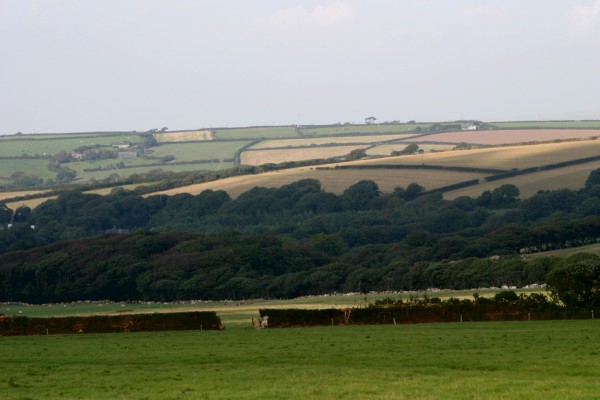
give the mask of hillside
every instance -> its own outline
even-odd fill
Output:
[[[514,184],[521,189],[522,198],[530,197],[539,190],[558,189],[562,188],[577,189],[582,187],[590,172],[600,167],[600,159],[574,164],[579,160],[589,159],[600,155],[600,140],[580,140],[569,142],[559,142],[447,151],[333,163],[316,166],[295,168],[246,176],[233,177],[211,182],[192,185],[155,193],[168,194],[186,193],[197,194],[205,190],[226,190],[233,198],[255,186],[278,187],[298,180],[312,178],[319,180],[325,190],[340,194],[348,187],[361,179],[370,179],[376,181],[383,193],[391,193],[397,186],[405,187],[414,182],[418,183],[427,190],[434,190],[478,178],[479,184],[460,189],[447,191],[444,195],[448,198],[455,198],[462,195],[477,196],[483,192],[505,184]],[[547,167],[561,163],[565,164],[557,168],[535,171],[525,174],[487,182],[484,178],[505,172]],[[438,169],[423,169],[429,167],[443,167]],[[486,169],[498,171],[481,171]],[[445,170],[444,167],[455,168]]]
[[[477,122],[479,130],[463,131],[460,123],[388,123],[364,125],[340,124],[325,126],[294,126],[202,129],[185,131],[152,130],[147,132],[102,132],[62,134],[6,135],[0,138],[0,201],[4,201],[13,209],[19,206],[35,207],[44,201],[43,191],[55,190],[45,199],[53,198],[58,192],[76,187],[108,191],[116,187],[133,188],[153,182],[157,187],[176,188],[163,193],[198,193],[207,188],[227,190],[234,197],[254,186],[277,187],[300,179],[311,178],[319,179],[327,190],[338,194],[360,179],[374,179],[384,193],[390,193],[397,187],[417,182],[428,190],[443,190],[449,199],[462,195],[474,196],[505,183],[514,183],[520,187],[522,196],[527,197],[541,189],[568,188],[575,189],[581,186],[587,174],[598,166],[592,162],[524,175],[514,176],[491,183],[485,180],[491,173],[540,167],[556,163],[568,163],[598,154],[597,142],[581,140],[600,135],[597,121],[543,121],[488,124]],[[393,153],[402,153],[407,146],[417,145],[420,154],[391,157]],[[471,186],[450,191],[451,186],[469,181]],[[548,140],[559,142],[542,145],[521,144]],[[454,148],[471,148],[467,151],[448,151]],[[311,167],[290,168],[304,163]],[[363,157],[358,161],[347,161]]]

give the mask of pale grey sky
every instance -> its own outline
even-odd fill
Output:
[[[600,0],[205,0],[0,0],[0,134],[112,130],[191,129],[204,127],[359,122],[372,115],[380,121],[483,119],[600,119]]]

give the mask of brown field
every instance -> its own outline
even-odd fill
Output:
[[[171,195],[182,193],[198,194],[207,189],[216,190],[223,190],[227,192],[234,198],[256,186],[269,187],[279,187],[303,179],[312,178],[320,181],[325,191],[340,194],[350,186],[363,179],[370,179],[376,181],[383,193],[391,193],[397,186],[406,187],[411,183],[416,182],[428,189],[433,189],[462,181],[483,178],[484,174],[458,172],[454,171],[437,171],[433,172],[422,170],[383,170],[379,169],[367,170],[320,170],[313,167],[302,167],[292,169],[247,176],[240,176],[168,190],[159,193]]]
[[[296,149],[260,150],[250,150],[242,152],[241,157],[241,164],[246,165],[259,165],[271,163],[275,164],[292,161],[300,161],[318,159],[323,159],[343,156],[348,154],[353,150],[368,147],[363,145],[357,145],[353,146],[342,146],[320,147]]]
[[[366,151],[367,155],[372,156],[377,155],[390,156],[392,151],[401,151],[406,147],[407,143],[398,142],[400,143],[379,145],[371,148]],[[437,151],[444,151],[452,149],[456,145],[452,144],[441,144],[419,143],[419,148],[426,152]]]
[[[460,143],[462,142],[475,144],[490,145],[525,143],[535,141],[540,142],[558,140],[563,140],[582,139],[600,136],[600,130],[566,129],[523,129],[519,130],[500,130],[448,132],[428,135],[406,140],[408,142],[429,142],[452,143]]]
[[[158,143],[176,142],[195,141],[204,141],[213,140],[214,138],[213,132],[209,130],[199,130],[195,131],[177,131],[173,132],[157,133],[154,135]]]
[[[584,140],[568,142],[550,143],[472,149],[468,150],[458,150],[383,158],[375,160],[362,160],[350,162],[349,165],[355,164],[359,165],[370,164],[408,164],[421,165],[422,163],[430,165],[457,166],[504,169],[509,170],[516,168],[520,169],[551,164],[575,159],[600,155],[600,140]]]
[[[262,141],[251,147],[251,149],[264,149],[290,147],[309,146],[313,145],[336,144],[361,143],[370,143],[385,142],[395,140],[401,140],[416,136],[413,134],[398,134],[396,135],[376,135],[356,136],[334,137],[326,137],[304,138],[294,139],[266,140]]]
[[[548,190],[553,190],[565,188],[576,190],[582,188],[591,171],[600,168],[600,161],[594,162],[545,171],[508,178],[491,182],[487,182],[483,181],[478,185],[444,193],[444,198],[449,199],[454,199],[461,196],[478,197],[484,190],[492,190],[504,184],[513,184],[519,188],[521,198],[527,198],[532,196],[541,189]]]

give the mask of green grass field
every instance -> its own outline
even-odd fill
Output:
[[[233,158],[237,150],[238,150],[249,142],[243,139],[239,141],[209,141],[180,144],[166,144],[149,148],[153,157],[162,157],[168,155],[173,155],[176,161],[190,161],[212,159],[216,159]]]
[[[56,177],[56,173],[48,170],[47,166],[49,161],[45,159],[0,159],[0,176],[9,177],[15,172],[20,171],[25,173],[30,176],[36,176],[45,179],[53,179]]]
[[[307,399],[585,399],[597,398],[600,388],[597,376],[600,360],[597,344],[600,339],[599,321],[504,322],[334,327],[254,330],[249,326],[213,331],[70,335],[31,337],[1,337],[0,392],[4,400],[35,399]]]
[[[289,137],[296,137],[297,133],[296,128],[292,126],[275,126],[271,127],[260,127],[238,128],[231,128],[215,129],[215,139],[258,139],[262,138],[269,139],[273,139]]]
[[[432,124],[374,124],[366,125],[356,125],[352,124],[346,125],[318,126],[320,127],[305,127],[301,128],[302,135],[307,136],[334,135],[339,135],[365,133],[397,133],[413,131],[418,127],[427,128]]]
[[[0,139],[0,157],[16,157],[26,154],[32,156],[37,154],[49,156],[57,153],[61,151],[71,151],[82,146],[88,146],[99,145],[108,146],[112,144],[127,141],[134,143],[138,143],[141,138],[137,135],[132,134],[130,135],[109,136],[95,135],[90,135],[85,137],[64,139],[54,138],[50,138],[43,140],[33,140],[21,141]]]

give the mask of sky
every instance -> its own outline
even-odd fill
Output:
[[[220,127],[360,122],[373,115],[378,121],[527,120],[550,119],[600,119],[600,0],[173,0],[0,0],[0,134],[22,133],[149,130],[167,127],[171,130]]]

